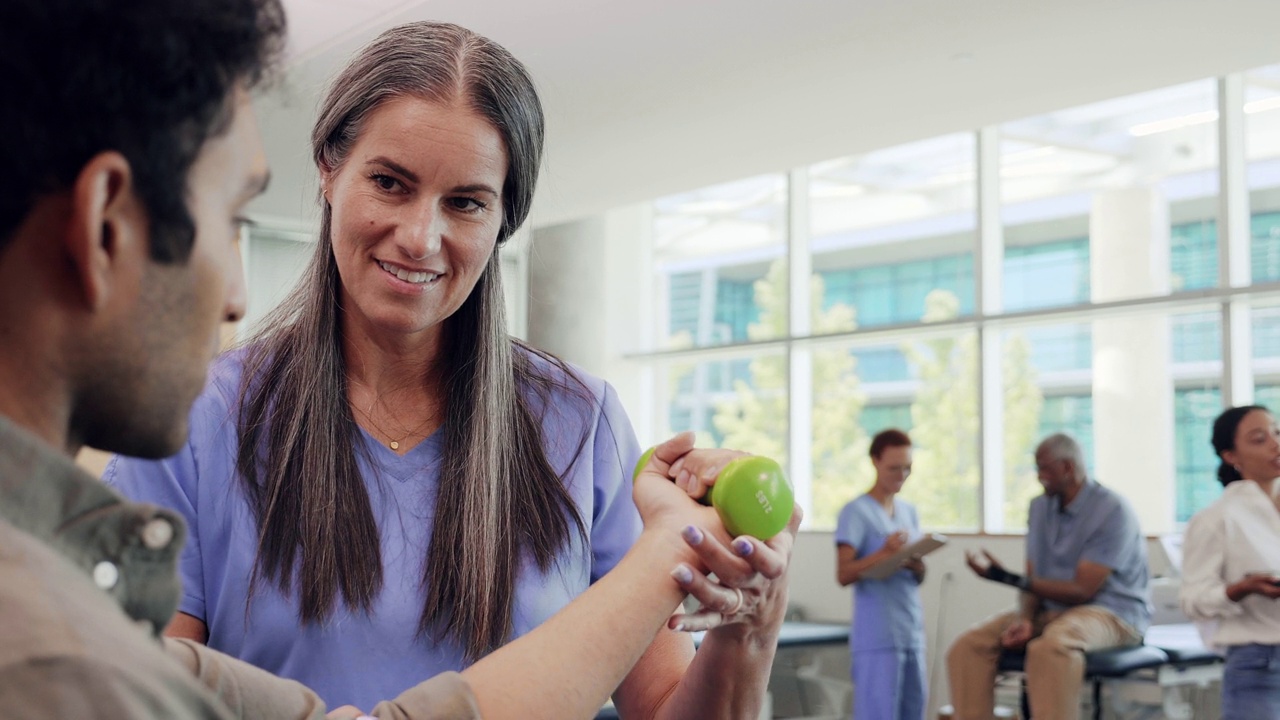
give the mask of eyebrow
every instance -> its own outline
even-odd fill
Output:
[[[381,165],[404,177],[411,182],[416,183],[420,181],[418,175],[400,164],[385,157],[379,156],[369,160],[365,165]],[[463,193],[487,193],[497,197],[499,192],[487,184],[481,183],[457,186],[453,191]]]

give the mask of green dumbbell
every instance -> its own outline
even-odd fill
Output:
[[[785,528],[792,514],[794,503],[793,491],[780,465],[772,459],[761,456],[742,456],[731,461],[720,471],[716,481],[698,501],[715,508],[723,524],[732,536],[748,535],[767,541]],[[635,468],[633,479],[649,461],[655,448],[649,448],[641,457]]]

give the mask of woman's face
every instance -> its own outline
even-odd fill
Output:
[[[879,458],[873,458],[873,464],[876,470],[876,485],[884,491],[894,494],[898,493],[911,473],[912,463],[912,446],[891,446],[884,449]]]
[[[1230,464],[1238,467],[1245,478],[1261,481],[1268,481],[1280,476],[1280,431],[1277,427],[1275,419],[1270,413],[1262,410],[1253,410],[1246,414],[1237,427],[1234,440],[1234,448],[1223,453],[1222,457]]]
[[[363,128],[341,168],[321,170],[321,189],[332,209],[332,242],[342,285],[343,310],[350,319],[376,330],[408,335],[439,332],[440,323],[454,313],[469,296],[495,248],[502,221],[502,189],[507,170],[506,147],[498,130],[463,104],[442,104],[413,97],[388,99],[366,116]]]

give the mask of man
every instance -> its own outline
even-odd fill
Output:
[[[1003,650],[1025,650],[1028,699],[1032,716],[1039,720],[1077,718],[1086,651],[1139,644],[1150,620],[1146,547],[1134,512],[1124,498],[1088,478],[1080,445],[1066,434],[1054,434],[1045,439],[1036,449],[1035,460],[1044,494],[1030,503],[1025,575],[1009,572],[984,549],[985,563],[968,553],[966,560],[973,571],[983,578],[1021,589],[1019,611],[1001,614],[965,632],[953,642],[947,656],[951,696],[957,720],[987,720],[993,716],[993,690],[998,659]]]
[[[0,706],[23,718],[321,718],[325,707],[311,691],[193,643],[160,638],[178,603],[175,565],[186,531],[177,514],[128,502],[73,465],[71,458],[82,445],[152,458],[172,453],[186,441],[186,418],[217,347],[219,324],[243,314],[245,293],[234,241],[244,207],[266,184],[268,168],[247,94],[283,41],[285,20],[278,0],[6,0],[0,4],[0,69],[8,99],[0,121],[0,371]],[[382,718],[585,717],[603,704],[684,597],[671,568],[706,569],[706,553],[725,550],[718,542],[696,551],[675,538],[690,523],[722,532],[713,515],[660,475],[679,457],[697,473],[717,459],[690,452],[691,436],[661,444],[636,483],[636,501],[648,526],[635,546],[611,573],[546,623],[465,670],[428,680],[373,710]],[[780,545],[758,545],[751,571],[777,578],[784,572],[798,513]],[[692,592],[720,611],[731,606],[735,593],[703,581]],[[359,710],[341,707],[329,717],[353,718]],[[704,628],[725,620],[696,616]]]

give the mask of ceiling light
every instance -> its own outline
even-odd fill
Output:
[[[1249,102],[1244,105],[1244,112],[1249,114],[1267,111],[1276,109],[1280,109],[1280,96]]]
[[[1135,137],[1139,137],[1151,135],[1191,126],[1210,123],[1218,120],[1218,114],[1216,110],[1210,110],[1180,116],[1163,120],[1139,124],[1130,127],[1128,133]]]

